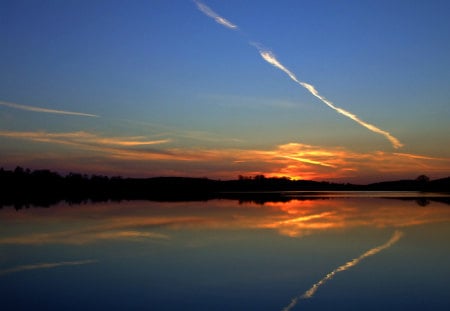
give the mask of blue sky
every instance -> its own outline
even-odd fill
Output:
[[[0,102],[96,115],[88,117],[29,111],[0,104],[0,153],[5,167],[20,165],[38,167],[53,163],[61,171],[75,169],[91,172],[148,175],[168,174],[231,177],[238,173],[264,173],[268,175],[347,180],[374,180],[384,177],[413,177],[417,172],[439,177],[449,175],[450,59],[449,1],[208,1],[203,3],[219,15],[239,26],[238,30],[228,29],[201,12],[193,1],[0,1],[0,64]],[[150,152],[176,154],[217,154],[216,158],[205,157],[201,163],[189,160],[153,158],[136,162],[121,155],[111,154],[92,142],[54,141],[27,138],[24,133],[66,133],[87,133],[101,139],[118,137],[124,140],[167,141],[163,144],[152,144]],[[404,146],[397,150],[381,135],[372,132],[328,107],[278,69],[263,60],[251,42],[256,42],[276,55],[277,59],[301,81],[311,84],[325,97],[336,105],[398,138]],[[275,166],[267,159],[250,163],[246,156],[234,158],[233,154],[276,153],[286,145],[299,147],[289,155],[274,155],[277,160],[302,156],[301,166],[292,171],[287,168],[294,163],[285,163]],[[380,171],[376,166],[362,167],[347,159],[373,157],[381,153],[396,166]],[[335,152],[346,150],[345,165],[304,153],[302,148]],[[312,161],[328,164],[331,171],[318,173]],[[412,156],[413,163],[397,159],[397,153]],[[63,161],[68,153],[74,157],[70,165]],[[134,150],[148,156],[148,148]],[[248,163],[236,169],[234,163]],[[101,168],[92,163],[104,163]],[[298,175],[309,170],[312,174]]]

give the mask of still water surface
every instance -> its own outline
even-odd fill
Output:
[[[294,192],[289,202],[268,202],[261,204],[228,200],[214,200],[202,202],[151,202],[145,201],[94,203],[78,205],[61,204],[47,208],[29,208],[16,210],[12,207],[0,208],[0,310],[382,310],[450,310],[450,205],[425,198],[420,200],[407,199],[411,194],[370,195],[352,194],[302,196]]]

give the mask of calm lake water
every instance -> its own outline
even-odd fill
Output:
[[[287,202],[268,202],[261,204],[228,200],[214,200],[203,202],[152,202],[144,201],[96,203],[77,205],[60,204],[47,208],[34,207],[16,210],[12,207],[0,208],[0,310],[450,310],[450,205],[427,198],[416,200],[411,193],[382,193],[374,194],[350,193],[316,194],[289,193],[291,200]]]

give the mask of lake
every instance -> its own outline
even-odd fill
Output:
[[[412,193],[311,193],[291,192],[285,202],[264,202],[229,200],[174,202],[135,201],[88,203],[77,205],[62,203],[47,208],[35,207],[17,209],[7,206],[0,208],[0,310],[384,310],[450,310],[450,211],[449,198],[443,195],[427,195]]]

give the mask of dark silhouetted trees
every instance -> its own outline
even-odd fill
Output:
[[[133,178],[111,177],[96,175],[89,176],[76,173],[70,173],[64,176],[49,170],[31,170],[18,167],[11,171],[0,168],[0,207],[6,205],[12,205],[18,208],[33,205],[48,206],[63,200],[69,203],[81,203],[89,201],[128,200],[157,200],[161,201],[194,200],[206,200],[216,198],[226,198],[244,201],[264,202],[269,201],[285,201],[289,199],[282,192],[293,191],[356,191],[360,190],[369,191],[375,190],[392,191],[433,191],[450,192],[450,177],[431,181],[427,176],[422,175],[413,180],[405,180],[376,183],[364,186],[360,185],[330,183],[301,180],[292,180],[286,177],[278,178],[257,175],[253,177],[247,177],[240,175],[237,180],[220,181],[203,178],[171,177],[141,178]]]

